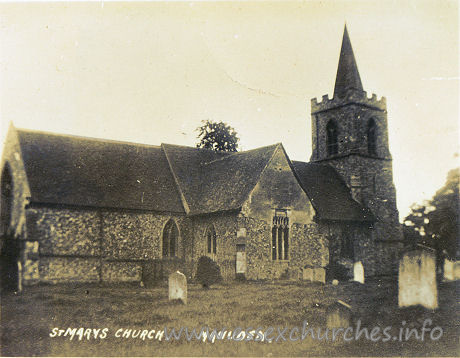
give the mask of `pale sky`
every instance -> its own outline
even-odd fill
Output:
[[[105,2],[79,3],[0,3],[0,114],[2,143],[10,121],[17,127],[151,144],[170,143],[194,146],[197,142],[195,129],[204,120],[225,121],[236,129],[241,139],[240,147],[245,150],[281,142],[292,160],[310,161],[311,149],[310,98],[332,95],[344,25],[346,21],[364,89],[387,98],[390,148],[393,157],[394,179],[401,219],[407,214],[412,203],[428,199],[444,184],[448,170],[458,166],[459,82],[458,2],[442,0],[379,1],[241,2],[159,2],[127,3]]]

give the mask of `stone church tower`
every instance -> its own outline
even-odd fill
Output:
[[[390,242],[402,239],[396,203],[396,191],[393,183],[392,164],[392,158],[389,150],[386,101],[384,97],[380,99],[374,94],[369,98],[363,88],[348,33],[345,26],[338,67],[333,98],[329,99],[327,95],[323,96],[322,101],[318,102],[315,97],[311,102],[312,128],[312,141],[313,149],[311,161],[332,166],[338,171],[351,190],[354,199],[370,209],[377,219],[372,231],[372,239],[378,242],[383,241]]]

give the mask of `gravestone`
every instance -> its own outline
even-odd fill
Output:
[[[326,275],[325,269],[320,267],[313,267],[307,266],[303,268],[302,276],[303,280],[309,281],[312,282],[318,282],[325,283]]]
[[[18,271],[18,281],[17,292],[22,292],[23,288],[23,284],[22,280],[23,276],[23,269],[21,261],[17,261]]]
[[[340,283],[339,282],[337,279],[335,279],[333,280],[332,281],[332,285],[336,286]]]
[[[246,260],[246,252],[242,251],[237,251],[236,260],[236,273],[239,274],[245,274],[247,269]]]
[[[327,328],[347,328],[352,326],[352,310],[351,306],[340,300],[329,306],[326,310],[326,324]]]
[[[417,305],[421,305],[429,309],[436,309],[438,306],[438,297],[436,277],[436,260],[434,251],[427,248],[418,248],[404,254],[399,263],[398,292],[398,303],[399,307],[407,307]]]
[[[313,280],[314,282],[318,282],[325,283],[326,281],[326,273],[324,268],[315,268],[313,271]]]
[[[444,261],[443,271],[444,273],[444,279],[448,281],[452,281],[455,280],[454,276],[454,272],[455,262],[450,260],[447,257]]]
[[[313,268],[309,267],[305,267],[303,270],[303,280],[309,281],[312,282],[313,280]]]
[[[364,274],[364,269],[363,265],[361,261],[357,261],[359,262],[355,262],[354,265],[353,270],[354,276],[353,280],[362,284],[364,284],[365,279]]]
[[[185,275],[178,271],[169,275],[168,284],[169,282],[169,300],[181,300],[185,304],[187,304],[187,281]]]

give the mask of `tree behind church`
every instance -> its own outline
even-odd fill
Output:
[[[405,219],[403,228],[406,240],[409,240],[415,243],[420,243],[436,249],[439,260],[445,255],[451,258],[457,258],[459,244],[458,240],[459,228],[459,190],[460,168],[451,170],[448,174],[446,184],[440,189],[436,193],[431,200],[427,201],[420,205],[413,205],[411,212]]]
[[[238,143],[239,139],[235,130],[230,126],[223,122],[215,122],[208,120],[202,121],[203,125],[197,128],[198,133],[200,134],[196,137],[201,140],[195,145],[199,148],[204,148],[211,149],[215,151],[223,151],[236,152],[238,149]]]

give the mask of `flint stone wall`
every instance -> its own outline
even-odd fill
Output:
[[[329,261],[328,240],[318,232],[316,224],[304,225],[293,223],[290,228],[289,237],[289,260],[272,260],[272,251],[271,247],[272,239],[272,229],[271,225],[262,220],[257,220],[252,218],[238,217],[238,226],[246,228],[247,234],[246,248],[247,258],[247,273],[246,277],[250,279],[302,279],[303,275],[303,268],[307,265],[314,267],[325,267]]]
[[[178,268],[187,271],[185,260],[187,254],[186,243],[190,231],[189,220],[179,216],[173,217],[163,214],[139,212],[123,212],[104,210],[40,207],[34,207],[26,209],[27,237],[33,248],[23,252],[24,270],[24,284],[40,282],[56,283],[61,282],[125,282],[141,280],[143,268],[154,260],[162,262],[159,269],[164,277]],[[162,259],[162,235],[165,224],[172,217],[179,228],[179,237],[177,245],[177,257]]]

